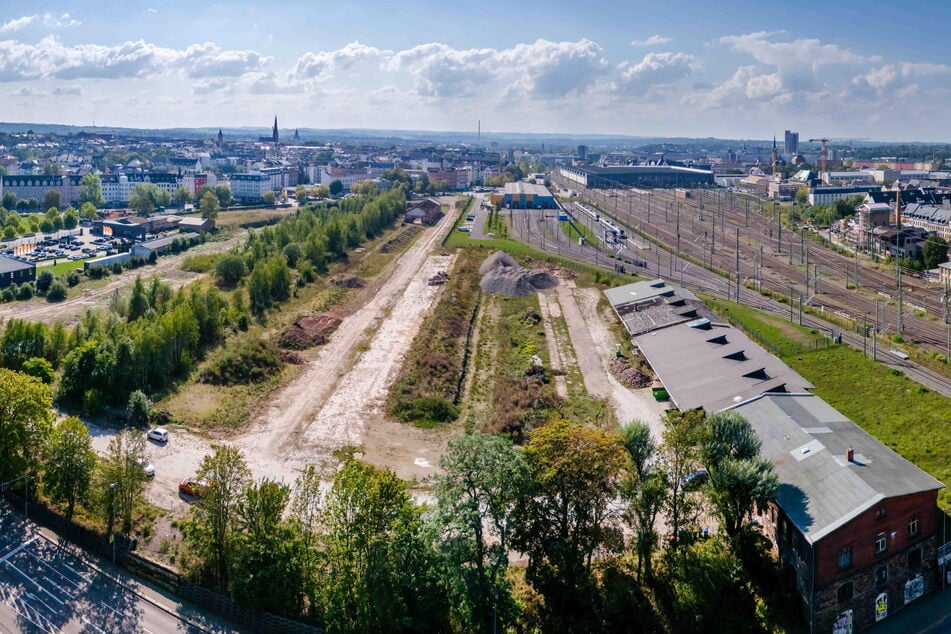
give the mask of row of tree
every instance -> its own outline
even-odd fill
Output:
[[[189,551],[185,565],[196,580],[230,594],[247,606],[317,623],[331,631],[492,631],[525,626],[546,631],[630,631],[641,616],[649,622],[671,619],[674,631],[720,631],[716,624],[729,624],[730,631],[754,630],[753,600],[737,568],[752,513],[773,498],[777,484],[770,464],[759,457],[759,442],[749,424],[737,415],[672,414],[659,448],[646,425],[634,422],[617,435],[556,420],[535,429],[523,451],[503,437],[475,434],[453,439],[442,458],[431,505],[416,505],[404,483],[393,472],[348,459],[324,495],[317,470],[309,467],[292,487],[268,479],[254,482],[239,450],[217,445],[197,473],[210,484],[207,497],[193,506],[192,520],[183,527]],[[705,506],[717,515],[725,539],[712,545],[696,542],[699,515]],[[642,597],[654,587],[671,593],[670,605],[653,607],[641,600],[623,603],[626,592]],[[718,575],[717,587],[698,601],[689,581],[690,574]],[[690,476],[703,466],[709,474],[709,484],[692,487]],[[723,613],[721,598],[738,596],[744,602]],[[511,566],[513,552],[527,559],[525,568]],[[661,540],[660,525],[671,539]]]

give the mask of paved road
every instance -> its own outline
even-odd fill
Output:
[[[13,511],[5,501],[0,500],[0,632],[84,633],[139,632],[146,633],[225,631],[229,629],[212,622],[207,616],[181,604],[170,601],[168,596],[150,588],[151,601],[145,599],[146,593],[137,594],[123,572],[114,578],[102,573],[82,552],[67,544],[58,542]],[[180,616],[192,612],[191,625]],[[115,579],[125,579],[121,585]]]
[[[872,634],[947,634],[951,633],[951,588],[947,588],[920,599],[894,615],[872,626],[868,631]]]
[[[463,224],[470,226],[470,231],[469,238],[477,240],[492,239],[494,236],[489,235],[486,231],[485,225],[489,214],[489,209],[481,204],[484,199],[484,194],[473,194],[473,202],[470,208],[470,213],[474,214],[475,218],[473,221],[463,221]]]

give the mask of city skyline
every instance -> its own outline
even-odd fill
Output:
[[[279,112],[282,128],[349,128],[454,131],[474,130],[479,119],[484,133],[513,132],[738,138],[769,138],[791,128],[809,136],[866,137],[884,141],[950,141],[951,127],[943,102],[951,87],[951,66],[940,62],[949,50],[939,36],[895,21],[882,3],[863,3],[861,12],[809,2],[791,6],[767,2],[757,11],[700,5],[522,3],[515,12],[498,2],[451,7],[423,1],[393,6],[376,1],[320,6],[293,1],[274,6],[240,2],[194,6],[174,0],[160,5],[75,2],[54,2],[24,11],[24,4],[0,3],[0,106],[7,121],[146,128],[259,126]],[[951,8],[935,3],[923,8],[935,24],[951,17]]]

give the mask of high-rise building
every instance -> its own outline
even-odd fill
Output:
[[[798,153],[799,133],[787,130],[785,132],[784,150],[787,155],[791,156]]]
[[[577,156],[578,160],[583,161],[587,160],[587,145],[577,145]]]

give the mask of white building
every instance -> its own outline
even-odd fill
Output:
[[[264,193],[268,191],[274,191],[272,187],[270,175],[259,173],[235,173],[230,176],[230,186],[233,197],[242,202],[259,202],[263,200]]]

